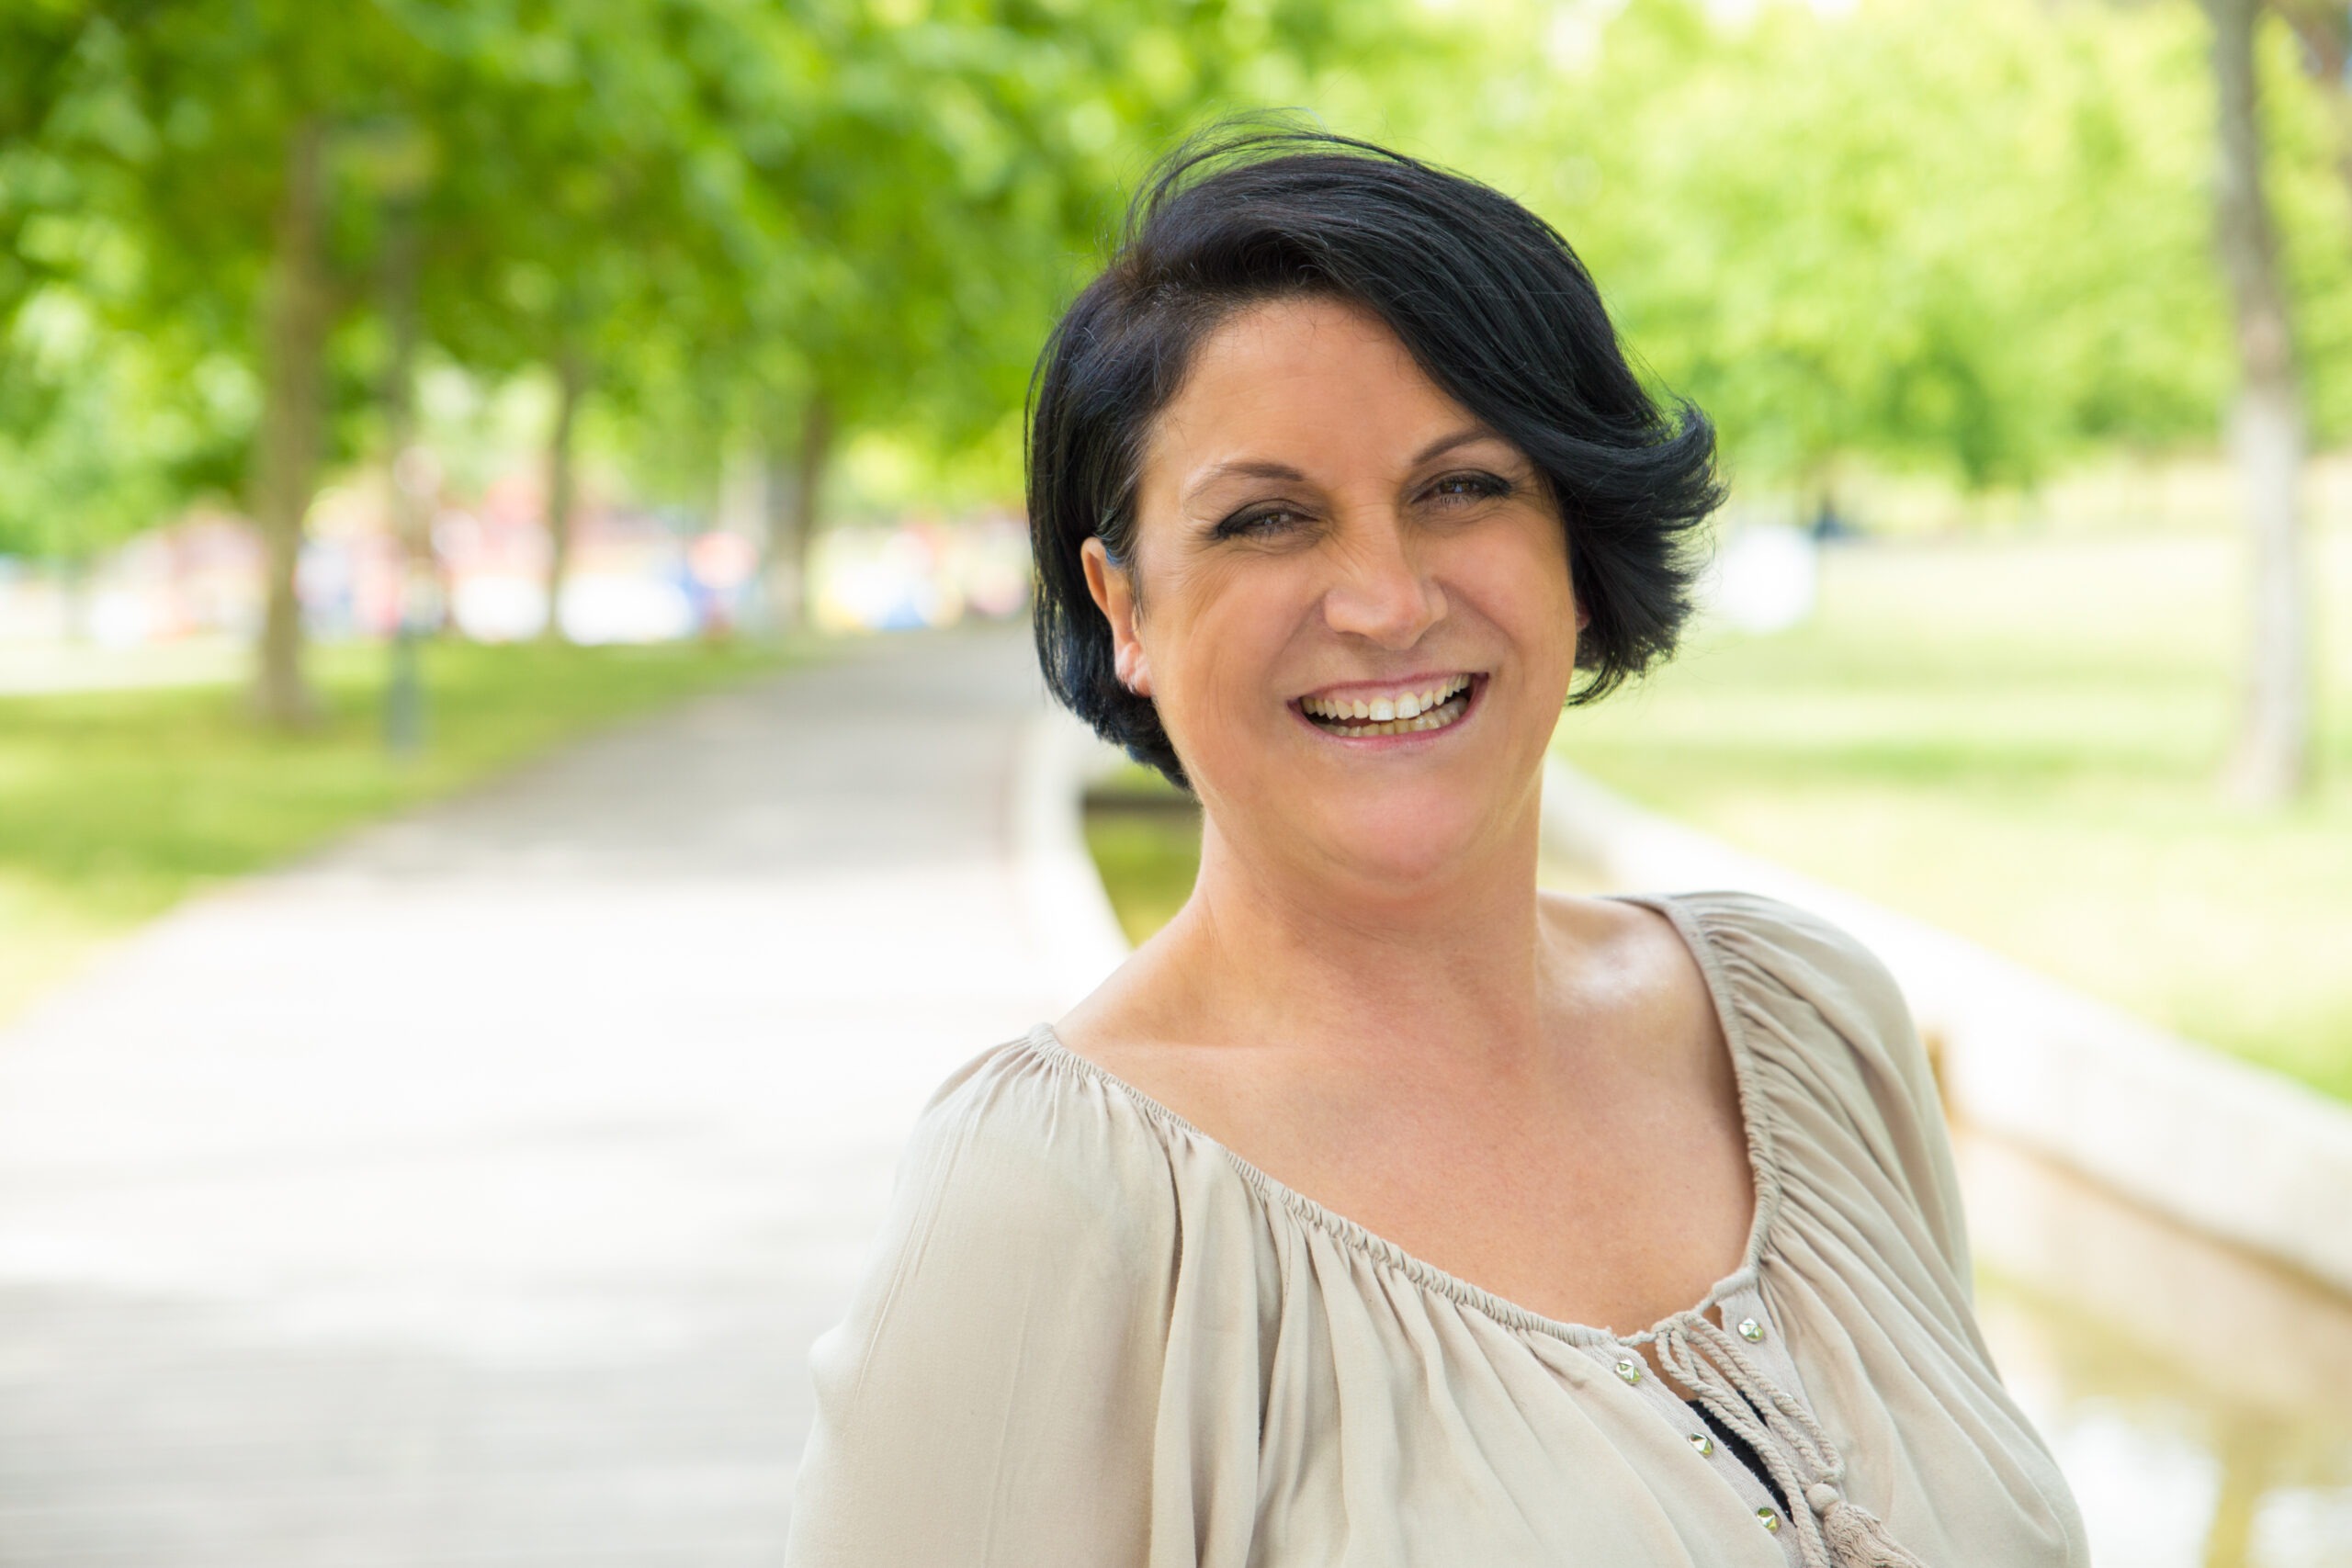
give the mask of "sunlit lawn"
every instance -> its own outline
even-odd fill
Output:
[[[1128,810],[1097,807],[1089,809],[1085,824],[1085,839],[1120,926],[1131,942],[1139,942],[1163,926],[1182,907],[1192,889],[1198,861],[1197,819],[1157,809]],[[1117,784],[1124,792],[1153,789],[1141,769],[1122,774]]]
[[[1803,628],[1766,637],[1701,634],[1679,660],[1644,684],[1565,718],[1556,743],[1569,761],[1643,803],[1764,855],[1958,931],[2166,1026],[2352,1099],[2352,537],[2337,536],[2324,554],[2322,784],[2311,802],[2272,818],[2224,805],[2213,784],[2233,717],[2240,564],[2227,538],[1997,540],[1850,547],[1827,556],[1819,613]],[[1184,823],[1161,814],[1096,814],[1088,835],[1124,925],[1140,937],[1181,906],[1194,859]]]
[[[2243,565],[2231,538],[2004,540],[1844,548],[1826,557],[1820,612],[1803,628],[1771,637],[1704,637],[1645,686],[1566,718],[1556,742],[1563,756],[1635,799],[1745,847],[1962,933],[2163,1024],[2352,1099],[2352,536],[2335,536],[2324,552],[2322,782],[2311,802],[2272,818],[2226,806],[2214,783],[2233,723]]]
[[[424,662],[430,696],[429,745],[413,762],[394,762],[383,748],[380,706],[386,656],[380,648],[350,647],[319,649],[315,667],[330,713],[314,735],[273,737],[248,720],[240,690],[221,686],[0,697],[0,1017],[7,1016],[103,943],[206,884],[283,861],[356,824],[466,784],[595,726],[691,692],[773,668],[791,655],[755,644],[684,644],[642,648],[488,648],[455,643],[427,646]]]

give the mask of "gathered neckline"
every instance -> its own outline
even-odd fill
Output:
[[[1433,1292],[1519,1331],[1541,1333],[1579,1346],[1640,1346],[1655,1339],[1670,1325],[1703,1315],[1758,1282],[1760,1267],[1775,1235],[1781,1191],[1771,1108],[1765,1100],[1734,986],[1705,928],[1675,895],[1613,894],[1601,897],[1653,909],[1668,919],[1699,965],[1732,1063],[1752,1188],[1751,1222],[1740,1265],[1713,1285],[1699,1302],[1631,1335],[1557,1319],[1527,1308],[1429,1262],[1273,1177],[1156,1098],[1066,1045],[1049,1022],[1037,1023],[1022,1042],[1045,1058],[1075,1069],[1122,1093],[1149,1119],[1216,1150],[1253,1190],[1358,1253]]]

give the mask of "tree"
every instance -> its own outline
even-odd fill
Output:
[[[235,470],[244,412],[235,375],[206,354],[201,333],[180,321],[123,319],[141,285],[142,237],[105,202],[92,200],[94,164],[138,152],[146,130],[103,85],[108,40],[78,6],[0,7],[0,553],[26,554],[58,565],[76,583],[101,550],[146,526],[185,496],[218,486]]]
[[[448,161],[425,207],[425,313],[432,337],[460,361],[494,376],[539,369],[555,391],[547,441],[549,636],[560,635],[560,597],[570,558],[582,420],[591,401],[625,413],[641,392],[672,396],[695,380],[677,368],[738,353],[718,332],[728,300],[760,298],[793,270],[789,236],[778,232],[748,169],[760,147],[797,134],[812,112],[797,79],[794,56],[812,24],[796,11],[710,0],[608,0],[592,7],[513,13],[480,8],[462,13],[442,44],[463,66],[420,111],[440,135],[481,154]]]
[[[371,291],[369,195],[344,176],[351,133],[400,110],[441,62],[408,15],[386,4],[323,9],[286,0],[202,0],[160,8],[129,0],[95,0],[68,9],[40,119],[23,132],[36,152],[61,169],[79,213],[125,237],[132,254],[108,302],[122,327],[186,335],[204,356],[242,369],[258,391],[248,415],[245,484],[266,553],[266,604],[253,689],[257,710],[275,725],[300,727],[316,712],[303,668],[303,632],[297,581],[307,514],[336,435],[337,336]]]
[[[1709,410],[1741,480],[1816,487],[1845,462],[1939,473],[1972,489],[2026,484],[2094,444],[2177,442],[2207,430],[2220,386],[2219,310],[2195,192],[2205,145],[2196,130],[2201,80],[2184,18],[2161,13],[1985,0],[1958,22],[1949,6],[1893,0],[1840,16],[1783,4],[1732,27],[1689,0],[1632,0],[1514,124],[1493,127],[1490,161],[1507,169],[1588,259],[1627,336],[1665,383]]]
[[[117,344],[170,341],[252,395],[213,400],[268,547],[267,602],[254,684],[261,711],[288,725],[310,715],[298,581],[304,523],[322,468],[375,437],[402,446],[413,359],[428,348],[491,378],[544,372],[558,392],[548,436],[552,599],[560,592],[582,439],[664,439],[689,417],[707,416],[689,445],[715,451],[729,421],[753,429],[776,474],[770,560],[781,610],[794,615],[833,451],[859,431],[891,429],[940,454],[1005,437],[1038,339],[1145,150],[1232,98],[1294,97],[1334,61],[1364,61],[1399,38],[1404,6],[1321,0],[1206,0],[1170,10],[983,0],[890,7],[854,0],[594,0],[561,7],[481,7],[437,0],[381,0],[325,11],[283,0],[199,0],[159,10],[133,0],[60,0],[1,12],[0,309],[15,314],[63,222],[108,236],[130,263],[102,290],[88,255],[60,259],[53,283],[98,304]],[[385,181],[387,141],[424,148],[422,182],[395,195]],[[12,441],[32,422],[9,412]]]
[[[1206,116],[1238,101],[1306,96],[1338,68],[1450,53],[1434,30],[1400,6],[1316,0],[1153,8],[1096,4],[1043,8],[999,0],[967,0],[895,17],[877,6],[827,11],[793,58],[812,109],[793,139],[764,139],[748,153],[771,232],[790,237],[796,260],[783,285],[736,294],[742,320],[717,335],[743,344],[744,404],[768,461],[765,575],[774,622],[789,626],[804,617],[808,564],[833,452],[859,431],[899,430],[936,454],[1006,437],[1046,328],[1114,221],[1123,188],[1148,155]]]
[[[2240,388],[2232,419],[2232,437],[2245,486],[2255,573],[2251,646],[2239,732],[2225,774],[2232,795],[2250,804],[2274,807],[2302,792],[2309,775],[2310,656],[2300,497],[2306,437],[2304,406],[2286,290],[2279,273],[2278,231],[2267,191],[2256,62],[2256,33],[2261,0],[2202,0],[2211,26],[2216,117],[2215,234],[2233,301]]]
[[[107,331],[94,307],[64,285],[47,285],[0,342],[0,555],[26,555],[59,567],[74,594],[67,619],[74,634],[86,630],[79,588],[100,552],[149,526],[191,487],[190,477],[219,456],[199,416],[177,407],[174,389],[181,369],[169,344],[145,344]]]
[[[2335,135],[2335,158],[2339,177],[2352,189],[2352,8],[2328,0],[2270,0],[2270,7],[2290,25],[2302,48],[2305,75],[2316,85],[2327,102]]]

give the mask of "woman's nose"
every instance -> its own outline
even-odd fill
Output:
[[[1389,649],[1408,649],[1442,616],[1446,608],[1441,589],[1423,571],[1398,528],[1386,525],[1360,530],[1340,544],[1340,575],[1324,595],[1326,623],[1337,633],[1363,637]]]

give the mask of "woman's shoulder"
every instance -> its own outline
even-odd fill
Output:
[[[1900,984],[1879,956],[1844,928],[1815,912],[1768,897],[1738,890],[1679,893],[1653,900],[1684,926],[1742,1057],[1767,1069],[1770,1098],[1836,1101],[1844,1111],[1866,1121],[1931,1124],[1940,1137],[1941,1109],[1931,1064]]]
[[[1839,1035],[1859,1042],[1891,1034],[1899,1037],[1911,1034],[1911,1018],[1899,983],[1882,959],[1852,933],[1817,912],[1764,895],[1736,890],[1712,890],[1648,897],[1644,899],[1681,917],[1700,939],[1692,943],[1713,986],[1731,991],[1736,1000],[1756,1001],[1758,992],[1799,1002],[1816,1013]]]
[[[896,1206],[925,1215],[924,1231],[944,1224],[990,1236],[1007,1253],[1031,1244],[1050,1248],[1083,1243],[1105,1262],[1153,1252],[1172,1235],[1170,1176],[1159,1132],[1132,1105],[1085,1071],[1042,1026],[987,1049],[948,1077],[927,1101],[900,1157]]]
[[[1154,1400],[1177,1254],[1172,1197],[1152,1141],[1033,1034],[987,1050],[951,1076],[932,1098],[906,1146],[879,1244],[842,1321],[811,1348],[818,1413],[796,1488],[790,1562],[1135,1562],[1150,1517]]]
[[[1698,931],[1712,984],[1723,991],[1746,1058],[1754,1066],[1781,1157],[1847,1167],[1872,1164],[1901,1181],[1959,1279],[1966,1279],[1966,1246],[1949,1137],[1933,1066],[1897,979],[1878,955],[1848,931],[1815,912],[1751,892],[1709,891],[1662,898]]]

